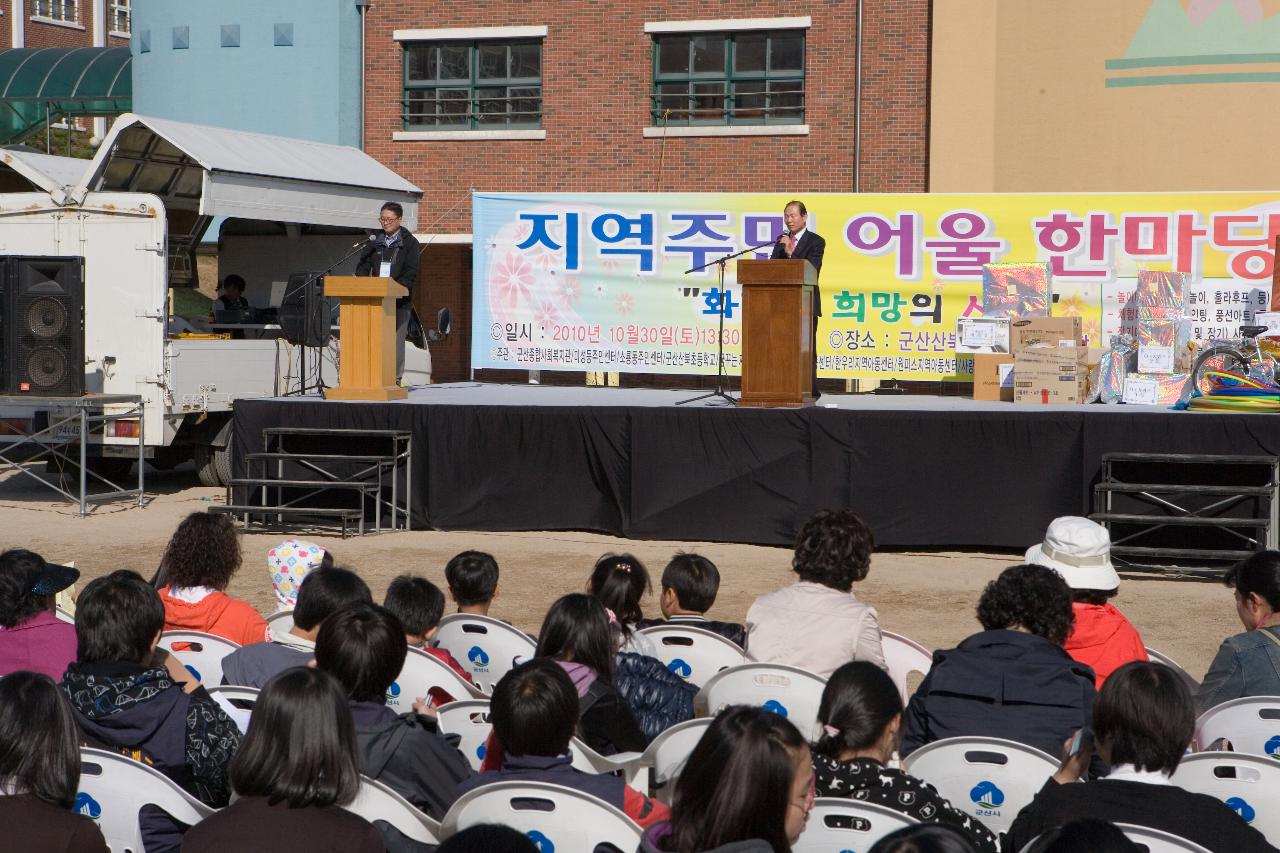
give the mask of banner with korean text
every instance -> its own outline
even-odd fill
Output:
[[[1145,266],[1188,272],[1186,307],[1195,339],[1227,337],[1268,307],[1276,236],[1280,231],[1280,192],[1142,194],[814,194],[801,197],[809,211],[808,228],[827,240],[820,282],[823,315],[817,336],[820,377],[930,380],[971,378],[972,360],[955,354],[956,320],[982,314],[982,265],[989,262],[1038,261],[1052,265],[1055,315],[1079,315],[1090,346],[1105,346],[1113,333],[1135,331],[1129,303],[1138,269]],[[723,294],[716,264],[693,273],[689,270],[754,245],[764,247],[744,257],[765,258],[783,228],[782,209],[791,197],[777,194],[557,194],[475,193],[473,200],[473,367],[704,374],[716,372],[719,311],[723,300],[726,372],[741,372],[741,294],[735,279],[735,261],[726,264]]]

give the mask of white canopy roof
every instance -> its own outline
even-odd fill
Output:
[[[77,194],[102,190],[150,192],[163,197],[167,207],[194,211],[203,215],[362,228],[376,228],[379,207],[388,200],[404,206],[403,225],[413,231],[417,224],[417,207],[422,191],[357,148],[193,124],[126,113],[115,122],[86,173],[76,182]]]
[[[10,168],[33,184],[36,188],[59,196],[59,202],[64,188],[76,186],[83,175],[88,161],[81,159],[8,148],[0,150],[0,163]]]

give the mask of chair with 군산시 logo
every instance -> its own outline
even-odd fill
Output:
[[[434,642],[435,647],[446,649],[466,669],[477,686],[486,694],[490,694],[498,681],[519,662],[534,657],[536,646],[533,640],[509,624],[489,617],[469,614],[452,614],[441,620]]]
[[[464,699],[444,704],[436,709],[438,728],[444,733],[458,736],[460,740],[458,748],[477,773],[481,768],[486,752],[486,744],[492,729],[489,713],[489,701],[485,699]]]
[[[659,658],[673,673],[701,688],[716,673],[733,666],[740,665],[748,661],[740,646],[713,632],[692,626],[664,624],[642,629],[639,633],[653,640]]]
[[[189,631],[166,631],[162,635],[158,646],[172,653],[188,672],[206,686],[216,686],[222,682],[222,659],[240,647],[238,644],[219,636],[203,632]]]
[[[695,707],[713,716],[726,705],[750,705],[759,706],[789,719],[806,739],[813,741],[819,706],[827,680],[797,667],[780,664],[752,662],[728,668],[713,675],[701,689],[695,698]]]
[[[74,810],[92,819],[101,831],[109,849],[117,853],[142,853],[144,847],[138,812],[145,806],[157,806],[181,824],[194,825],[215,811],[194,798],[173,781],[155,769],[118,753],[81,746],[81,774]]]
[[[526,834],[542,853],[573,853],[592,850],[601,844],[610,844],[619,850],[629,853],[639,847],[642,835],[640,827],[620,810],[598,798],[574,789],[554,784],[528,781],[510,781],[485,785],[466,792],[453,803],[441,824],[441,837],[446,840],[453,834],[478,824],[495,823],[512,827]]]
[[[834,851],[866,851],[885,835],[920,822],[914,818],[886,806],[839,797],[816,798],[809,813],[805,828],[796,843],[791,846],[792,853],[830,853]]]
[[[1211,796],[1222,801],[1235,811],[1244,821],[1272,840],[1280,840],[1280,762],[1273,758],[1237,752],[1212,751],[1191,754],[1182,759],[1170,780],[1174,784],[1188,791]]]
[[[464,679],[445,662],[414,648],[409,648],[401,671],[388,690],[386,704],[401,714],[411,709],[415,698],[427,696],[432,690],[440,690],[457,700],[483,698],[483,693]]]
[[[1210,749],[1212,744],[1224,739],[1229,742],[1233,751],[1280,758],[1280,696],[1254,696],[1233,699],[1210,708],[1198,717],[1192,746],[1199,750]]]

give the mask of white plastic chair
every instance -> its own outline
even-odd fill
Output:
[[[1058,762],[1042,751],[1018,742],[996,738],[972,736],[942,739],[919,748],[903,760],[901,769],[934,785],[942,796],[981,821],[994,833],[1006,832],[1021,809],[1030,803],[1047,778],[1057,771]]]
[[[294,609],[284,609],[277,612],[266,618],[267,624],[271,632],[272,637],[278,639],[289,632],[294,626],[293,613]]]
[[[634,779],[629,783],[640,791],[650,793],[663,803],[670,804],[673,796],[675,780],[682,770],[690,754],[712,722],[712,718],[698,718],[680,723],[665,730],[652,741],[636,763]]]
[[[695,708],[705,708],[712,717],[723,707],[729,705],[750,705],[761,706],[790,720],[806,740],[813,740],[819,707],[826,680],[810,672],[788,665],[765,663],[747,663],[718,672],[704,685],[695,698]]]
[[[1186,684],[1194,697],[1200,687],[1200,682],[1193,677],[1180,665],[1167,655],[1147,646],[1145,650],[1151,662],[1165,666],[1175,671]]]
[[[365,819],[371,823],[384,822],[390,825],[411,840],[430,845],[437,845],[442,841],[440,824],[417,808],[385,784],[362,775],[356,799],[342,808]]]
[[[1280,762],[1270,758],[1241,753],[1219,752],[1203,752],[1184,757],[1172,777],[1173,784],[1191,792],[1205,794],[1219,799],[1239,814],[1243,820],[1272,840],[1280,839]]]
[[[482,698],[484,694],[461,677],[447,664],[417,649],[409,648],[402,670],[388,690],[385,704],[400,713],[410,710],[415,699],[426,695],[429,690],[437,687],[442,689],[456,700],[475,698]]]
[[[117,753],[86,747],[81,747],[82,771],[73,811],[91,818],[98,825],[112,853],[144,853],[139,817],[140,808],[147,805],[158,806],[182,824],[193,825],[213,813],[213,809],[199,802],[166,776],[149,766]]]
[[[245,686],[219,685],[207,688],[210,696],[228,715],[236,724],[242,733],[247,733],[253,706],[256,702],[259,694],[259,689]]]
[[[241,646],[233,642],[213,634],[191,631],[171,631],[162,633],[159,646],[171,652],[203,685],[220,685],[222,678],[222,659]],[[188,648],[178,651],[173,650],[174,644],[189,644]]]
[[[533,782],[500,782],[474,789],[462,795],[452,806],[442,821],[441,830],[444,840],[462,830],[478,824],[496,823],[512,827],[525,833],[541,850],[574,851],[591,851],[597,844],[608,843],[627,853],[636,850],[640,843],[642,834],[639,826],[618,809],[588,794],[559,785]]]
[[[793,853],[832,853],[838,851],[865,851],[887,834],[918,823],[914,818],[885,806],[843,798],[828,797],[815,799],[804,830],[792,849]]]
[[[443,732],[460,736],[459,749],[475,771],[479,771],[485,755],[485,746],[492,728],[489,716],[489,701],[485,699],[467,699],[444,704],[436,709],[438,727]]]
[[[55,606],[55,614],[56,618],[65,623],[74,624],[74,616],[66,610],[60,606]]]
[[[643,629],[639,633],[652,639],[657,651],[657,657],[674,673],[701,688],[716,672],[748,662],[745,654],[738,645],[715,633],[704,629],[682,625],[659,625]]]
[[[882,648],[888,671],[902,698],[904,705],[909,701],[911,693],[908,688],[908,678],[913,671],[926,676],[932,667],[932,653],[922,645],[904,636],[891,632],[881,631]]]
[[[1225,738],[1236,752],[1280,758],[1280,696],[1255,696],[1230,700],[1207,710],[1198,719],[1193,744],[1201,752],[1220,739]]]
[[[1211,853],[1207,848],[1179,836],[1153,828],[1117,822],[1115,825],[1123,832],[1125,836],[1149,853]]]
[[[627,784],[631,785],[639,770],[639,763],[642,756],[641,752],[623,752],[608,756],[601,755],[575,735],[570,742],[571,766],[581,771],[596,774],[610,774],[621,773]]]
[[[442,619],[434,641],[435,646],[447,649],[470,674],[475,683],[486,694],[490,694],[499,679],[514,667],[517,658],[522,660],[534,657],[536,645],[528,636],[508,624],[489,617],[466,614],[453,614]]]

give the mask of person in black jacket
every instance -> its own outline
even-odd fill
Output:
[[[1017,741],[1057,756],[1064,740],[1089,721],[1096,693],[1092,668],[1073,660],[1062,647],[1073,625],[1071,591],[1058,573],[1044,566],[1021,565],[1008,568],[986,586],[976,610],[984,630],[964,640],[956,649],[935,651],[932,668],[910,700],[905,715],[901,754],[904,758],[920,746],[944,738],[971,735],[998,737]]]
[[[380,211],[379,222],[382,230],[365,248],[358,260],[355,272],[359,276],[379,276],[390,277],[410,291],[409,295],[396,300],[397,382],[403,376],[405,343],[410,317],[413,289],[418,279],[421,248],[413,234],[401,226],[403,207],[395,202],[385,202]]]
[[[705,613],[711,609],[717,597],[720,580],[718,569],[712,561],[701,554],[678,552],[665,567],[661,579],[660,608],[664,619],[642,619],[637,623],[640,629],[661,625],[692,627],[713,632],[744,648],[746,643],[745,626],[741,624],[707,619]]]
[[[787,229],[778,238],[771,254],[771,259],[785,259],[808,260],[820,276],[825,250],[825,239],[808,229],[806,205],[800,201],[794,200],[787,203],[784,208],[784,222]],[[812,392],[815,398],[819,396],[817,384],[817,336],[818,320],[822,315],[820,286],[815,288],[812,306],[812,350],[814,362]]]
[[[1019,851],[1040,833],[1083,816],[1153,828],[1178,835],[1216,853],[1261,853],[1275,850],[1261,833],[1247,825],[1237,812],[1212,796],[1187,792],[1169,781],[1195,734],[1195,712],[1189,689],[1172,669],[1149,662],[1131,662],[1112,673],[1105,683],[1093,711],[1093,729],[1098,750],[1112,769],[1107,778],[1076,785],[1089,760],[1088,747],[1072,757],[1063,744],[1064,759],[1058,771],[1048,780],[1032,802],[1019,813],[1005,839],[1005,851]]]

